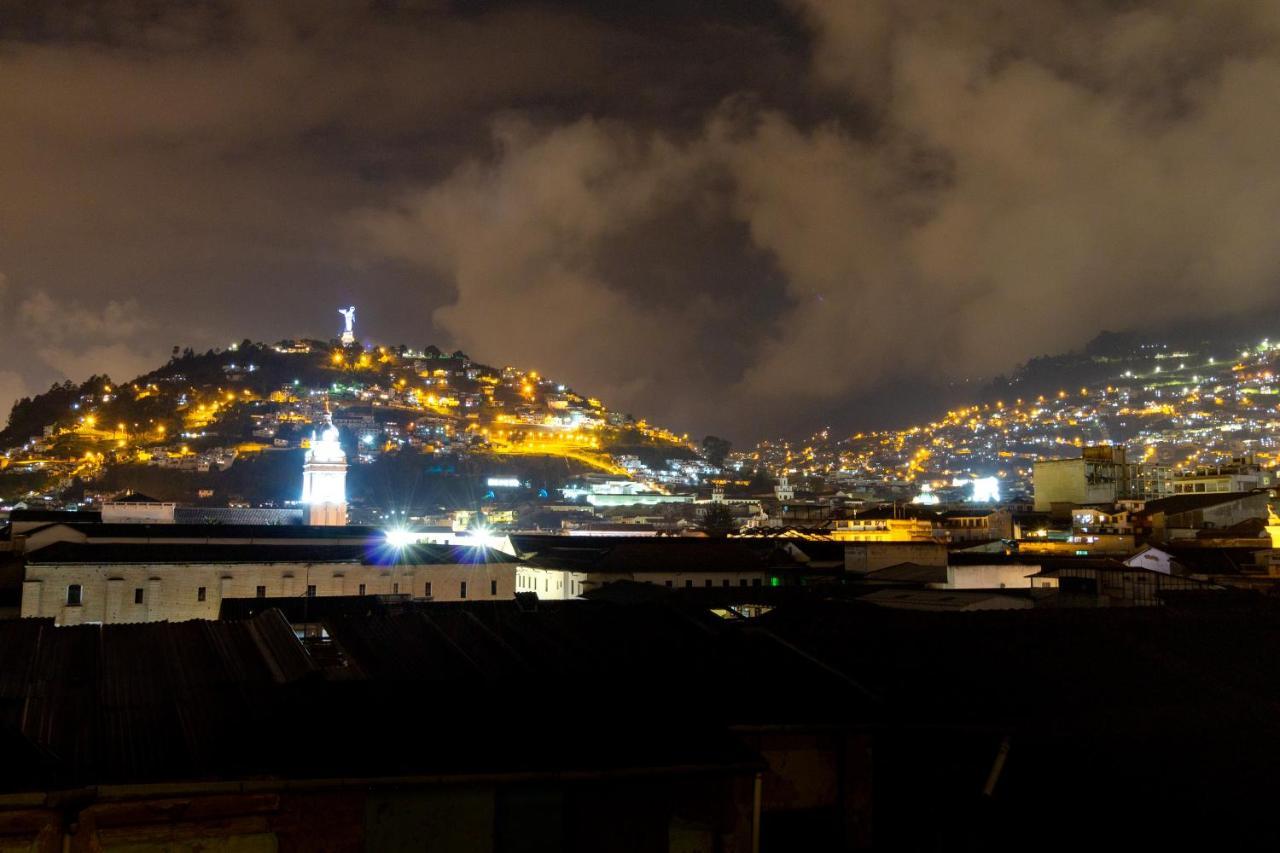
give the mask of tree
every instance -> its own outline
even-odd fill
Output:
[[[708,435],[701,441],[702,453],[707,462],[717,467],[723,467],[725,459],[730,451],[732,446],[730,441],[713,435]]]
[[[764,468],[757,468],[752,475],[747,489],[752,493],[757,493],[772,490],[777,483]]]
[[[712,503],[701,514],[701,528],[708,536],[717,537],[722,537],[738,532],[738,525],[730,508],[722,503]]]

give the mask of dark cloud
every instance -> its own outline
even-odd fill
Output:
[[[1272,3],[1201,0],[1156,3],[834,0],[687,2],[157,2],[32,2],[0,15],[0,266],[7,278],[0,332],[0,397],[93,369],[124,376],[176,344],[219,345],[234,339],[329,333],[336,304],[359,303],[362,330],[380,339],[463,347],[483,358],[533,366],[681,430],[727,432],[740,438],[811,427],[816,416],[873,422],[892,410],[858,411],[858,400],[891,403],[937,380],[1003,371],[1033,354],[1079,346],[1097,331],[1275,309],[1280,253],[1268,232],[1280,209],[1280,172],[1272,165],[1280,124],[1271,103],[1280,80],[1279,18]]]

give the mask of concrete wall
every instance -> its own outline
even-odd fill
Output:
[[[1099,488],[1090,489],[1086,482],[1086,459],[1069,459],[1064,460],[1045,460],[1035,461],[1033,470],[1034,508],[1036,512],[1049,512],[1055,503],[1082,504],[1115,500],[1114,490]]]
[[[909,562],[927,566],[947,566],[947,547],[944,543],[924,542],[857,542],[846,543],[844,549],[845,571],[857,574],[863,574],[893,565]]]
[[[957,589],[970,589],[1029,588],[1033,586],[1033,580],[1029,577],[1040,570],[1040,566],[1023,564],[994,564],[990,565],[968,565],[948,567],[948,582],[938,588]],[[1057,587],[1057,579],[1035,579],[1034,587]]]

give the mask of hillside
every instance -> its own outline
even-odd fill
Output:
[[[1133,457],[1181,468],[1219,464],[1246,453],[1268,468],[1280,464],[1280,344],[1267,339],[1242,345],[1234,340],[1177,344],[1136,337],[1103,335],[1082,352],[1032,360],[1013,376],[992,384],[976,402],[941,413],[933,420],[897,429],[869,431],[840,436],[824,430],[804,442],[774,441],[760,443],[752,453],[735,455],[738,466],[822,477],[856,487],[860,482],[897,483],[914,491],[927,484],[934,490],[950,488],[957,479],[993,476],[1001,479],[1004,493],[1031,491],[1032,463],[1038,458],[1076,456],[1084,445],[1103,443],[1127,445]]]
[[[434,348],[344,346],[315,340],[284,341],[271,345],[246,341],[225,350],[176,351],[165,365],[122,384],[103,374],[79,383],[65,382],[15,404],[0,438],[0,501],[67,490],[109,493],[129,488],[170,499],[278,503],[296,498],[302,449],[314,428],[332,417],[352,463],[351,499],[378,505],[471,503],[484,491],[487,477],[507,476],[533,492],[548,491],[587,472],[643,479],[659,487],[688,480],[690,464],[700,464],[693,447],[682,437],[608,408],[606,404],[536,372],[475,362],[463,352],[446,353]]]

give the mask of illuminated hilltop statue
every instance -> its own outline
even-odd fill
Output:
[[[354,305],[349,307],[337,309],[344,318],[345,322],[345,327],[341,337],[341,341],[344,346],[353,344],[355,340],[353,330],[355,313],[356,309]]]
[[[309,523],[313,525],[345,525],[347,521],[347,505],[345,493],[346,457],[341,447],[337,428],[330,422],[318,437],[314,431],[305,459],[303,472],[304,478],[301,501],[309,506]]]

